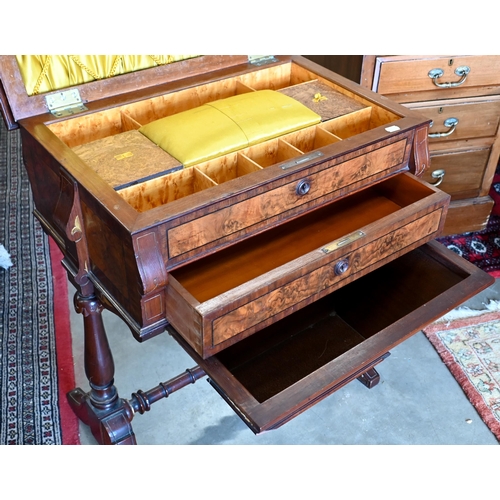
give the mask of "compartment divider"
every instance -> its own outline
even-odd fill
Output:
[[[125,110],[121,110],[120,112],[122,127],[122,131],[124,132],[126,131],[137,130],[143,125],[138,122]]]
[[[238,166],[242,168],[245,172],[246,173],[250,173],[254,171],[262,170],[263,167],[262,167],[257,163],[243,153],[238,152],[237,154],[238,160]]]
[[[241,94],[250,92],[254,92],[257,90],[256,89],[252,87],[247,85],[240,81],[236,81],[236,94]]]
[[[297,156],[304,154],[304,152],[293,145],[289,142],[283,139],[278,139],[279,144],[278,148],[282,147],[282,152],[280,153],[284,156],[285,156],[284,160],[293,159]]]
[[[194,171],[194,190],[195,192],[212,187],[213,187],[219,184],[211,177],[205,174],[205,173],[195,166],[196,167],[191,167]]]
[[[368,107],[361,110],[324,122],[317,127],[325,128],[324,129],[334,135],[342,139],[346,139],[352,136],[368,131],[370,127],[372,112],[372,107]]]

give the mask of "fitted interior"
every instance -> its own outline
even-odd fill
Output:
[[[305,155],[383,125],[387,125],[399,119],[399,116],[323,78],[293,62],[278,65],[168,93],[93,113],[84,114],[48,125],[52,132],[78,155],[121,195],[138,212],[147,211],[241,177]],[[155,152],[141,155],[140,149],[133,151],[126,134],[149,126],[153,123],[225,99],[262,90],[273,90],[300,102],[322,118],[318,123],[263,141],[192,165],[188,169],[177,159],[152,142],[149,148],[156,147]],[[117,148],[109,153],[107,161],[103,156],[108,148],[104,145],[112,137],[115,144],[123,142],[121,154]],[[100,157],[98,162],[92,160],[92,155]],[[136,164],[140,157],[140,169]]]

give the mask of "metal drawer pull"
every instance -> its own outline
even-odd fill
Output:
[[[431,177],[438,180],[436,182],[432,184],[435,187],[439,186],[443,181],[444,179],[445,174],[445,170],[441,169],[437,169],[439,170],[436,170],[431,173]]]
[[[450,88],[457,87],[464,83],[470,71],[470,67],[466,66],[460,66],[455,69],[455,74],[461,77],[459,81],[455,82],[448,82],[440,83],[436,80],[444,75],[444,71],[438,67],[429,71],[428,75],[433,81],[436,86],[440,88]]]
[[[304,195],[308,193],[310,189],[310,183],[306,180],[302,180],[297,184],[296,189],[296,193],[299,195]]]
[[[430,138],[440,138],[450,136],[455,130],[458,124],[459,120],[455,118],[449,118],[444,121],[444,126],[450,128],[450,130],[446,132],[434,133],[429,133],[428,136]]]

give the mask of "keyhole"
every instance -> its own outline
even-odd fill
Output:
[[[449,66],[452,66],[454,62],[454,59],[449,59],[449,63],[448,61]]]
[[[348,262],[347,258],[336,263],[334,267],[334,271],[337,276],[338,276],[344,273],[348,270],[349,266],[349,260]]]
[[[310,185],[308,181],[306,180],[301,180],[297,185],[296,189],[296,193],[299,195],[304,195],[308,193],[310,189]]]

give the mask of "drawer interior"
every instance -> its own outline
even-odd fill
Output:
[[[421,251],[416,250],[344,287],[278,323],[240,342],[216,355],[218,359],[239,382],[261,403],[274,396],[326,364],[334,360],[370,338],[463,280],[464,274],[447,268]],[[435,276],[429,283],[422,284],[422,276]]]
[[[205,302],[257,277],[323,246],[333,242],[419,201],[434,193],[432,189],[408,174],[400,174],[379,184],[332,203],[315,211],[283,224],[214,254],[171,271],[171,275],[199,302]]]
[[[396,345],[492,283],[493,279],[488,275],[436,242],[432,242],[408,253],[253,335],[204,360],[195,354],[174,331],[173,335],[206,371],[213,386],[241,417],[254,432],[276,428],[366,371]]]
[[[49,129],[64,143],[71,148],[136,210],[142,212],[177,200],[215,185],[220,184],[343,140],[400,119],[397,115],[317,75],[295,63],[289,63],[257,70],[190,88],[183,89],[120,106],[49,124]],[[155,121],[218,100],[260,90],[271,90],[283,93],[303,103],[321,116],[321,123],[226,155],[219,156],[192,166],[196,173],[185,174],[178,171],[184,167],[175,159],[152,143],[142,146],[137,136],[139,128]],[[318,111],[317,103],[302,96],[307,85],[319,101],[324,98],[323,105],[328,107],[328,112]],[[314,93],[316,87],[322,91]],[[137,162],[140,158],[140,169]]]

